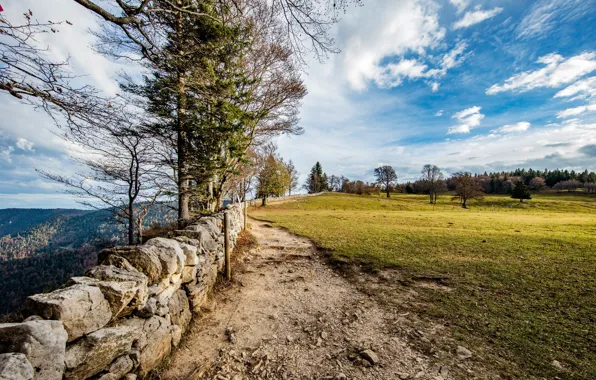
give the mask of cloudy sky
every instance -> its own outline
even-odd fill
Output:
[[[421,166],[427,163],[437,164],[446,174],[461,170],[476,172],[513,169],[517,167],[587,169],[596,171],[596,0],[546,0],[530,1],[508,0],[364,0],[364,6],[350,9],[333,31],[340,52],[323,63],[311,62],[304,75],[309,92],[304,101],[301,117],[305,132],[302,136],[282,137],[278,141],[282,157],[293,160],[303,177],[318,159],[328,174],[344,175],[351,179],[373,180],[373,168],[385,164],[395,167],[401,181],[418,179]],[[0,207],[77,207],[75,201],[60,193],[61,188],[38,177],[35,168],[66,173],[75,171],[67,145],[52,133],[52,122],[44,115],[0,93]],[[85,30],[97,24],[95,18],[70,0],[0,0],[7,18],[16,19],[29,8],[36,14],[52,20],[69,19],[74,25],[42,39],[56,59],[70,57],[73,68],[108,93],[116,93],[115,71],[128,69],[95,54],[89,47],[94,40]]]

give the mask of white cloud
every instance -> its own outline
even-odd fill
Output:
[[[459,20],[453,24],[453,29],[457,30],[457,29],[470,27],[471,26],[482,22],[486,20],[494,17],[502,12],[503,8],[497,7],[490,10],[483,10],[479,9],[472,11],[466,12],[464,16]]]
[[[443,115],[444,114],[444,110],[440,109],[442,110],[437,111],[434,115],[434,116],[439,117]]]
[[[478,126],[485,115],[480,113],[481,107],[477,106],[474,106],[461,111],[456,113],[451,117],[456,120],[457,120],[458,124],[449,128],[447,134],[469,133],[474,127]]]
[[[7,147],[0,150],[0,158],[1,158],[8,163],[11,163],[12,161],[11,154],[14,150],[14,147],[10,146]]]
[[[438,68],[429,70],[427,65],[415,59],[403,59],[395,63],[390,63],[383,67],[378,67],[377,72],[374,76],[374,80],[377,85],[382,88],[388,88],[400,86],[404,79],[440,78],[446,75],[449,69],[459,66],[466,58],[468,54],[464,54],[467,44],[463,41],[459,41],[453,49],[443,55]],[[437,92],[441,83],[435,80],[428,83],[430,85],[433,92]]]
[[[452,50],[444,55],[441,61],[441,68],[446,71],[447,70],[458,66],[465,60],[466,56],[464,53],[467,47],[467,43],[463,41],[459,41],[456,45]]]
[[[374,79],[378,86],[383,88],[387,88],[399,86],[402,83],[403,79],[415,79],[428,77],[427,66],[414,59],[404,59],[396,63],[391,63],[382,68],[377,68],[380,70],[375,75]]]
[[[467,7],[469,4],[469,0],[449,0],[452,5],[456,8],[458,13],[460,13],[464,11]]]
[[[587,112],[595,112],[596,110],[596,104],[591,104],[589,105],[576,107],[567,109],[558,113],[557,114],[557,118],[565,118],[578,115]]]
[[[582,16],[590,8],[592,1],[580,0],[541,0],[535,2],[518,26],[517,29],[518,38],[539,38],[548,36],[548,32],[558,25],[563,25],[572,21]]]
[[[352,88],[361,91],[366,89],[368,82],[372,80],[386,87],[392,85],[399,85],[404,78],[409,77],[417,78],[423,76],[421,70],[425,65],[416,59],[404,59],[404,54],[411,53],[425,56],[426,51],[437,46],[445,36],[445,29],[439,25],[439,18],[438,14],[439,6],[432,1],[424,0],[405,0],[401,1],[387,0],[379,0],[375,5],[374,12],[351,12],[346,15],[338,26],[338,33],[337,42],[343,53],[338,57],[340,61],[338,67],[340,76],[345,77]],[[396,57],[397,63],[383,65],[382,61],[387,57]],[[390,74],[395,74],[397,78],[390,78]]]
[[[554,96],[555,98],[562,97],[574,97],[570,100],[587,99],[592,98],[596,98],[596,76],[591,77],[580,80],[564,89],[560,91]]]
[[[33,149],[34,143],[31,142],[24,138],[18,138],[16,144],[15,144],[19,149],[27,151],[33,151]]]
[[[492,131],[490,132],[497,133],[508,133],[521,132],[525,131],[529,129],[531,125],[529,122],[519,122],[514,124],[506,125],[503,126]]]
[[[596,52],[586,52],[567,59],[560,55],[553,53],[539,58],[537,62],[546,65],[542,68],[537,70],[524,72],[513,76],[505,80],[505,83],[501,85],[496,84],[487,89],[486,94],[491,95],[506,91],[516,91],[523,92],[542,87],[546,87],[555,88],[572,82],[596,70]]]

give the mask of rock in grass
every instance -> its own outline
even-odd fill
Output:
[[[472,352],[468,349],[462,346],[458,346],[456,351],[457,355],[460,360],[464,360],[469,358],[472,357]]]

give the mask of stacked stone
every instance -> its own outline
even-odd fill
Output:
[[[63,287],[51,293],[30,296],[25,303],[23,310],[29,317],[20,323],[0,324],[0,379],[80,380],[87,379],[110,380],[143,378],[154,368],[179,344],[193,317],[207,297],[225,263],[223,213],[205,217],[183,230],[177,231],[174,239],[154,238],[142,245],[111,248],[101,251],[98,257],[99,265],[90,269],[84,277],[74,277]],[[242,226],[242,209],[239,204],[227,207],[230,223],[230,244],[233,249]]]

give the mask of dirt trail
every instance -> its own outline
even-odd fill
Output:
[[[310,241],[252,219],[251,233],[258,239],[259,248],[246,257],[235,273],[236,284],[215,294],[216,309],[196,321],[190,334],[171,358],[168,367],[160,373],[162,379],[414,379],[431,379],[438,380],[451,378],[446,367],[431,364],[433,359],[413,349],[398,331],[401,317],[399,310],[378,304],[374,299],[358,290],[356,284],[344,278],[328,266]]]

